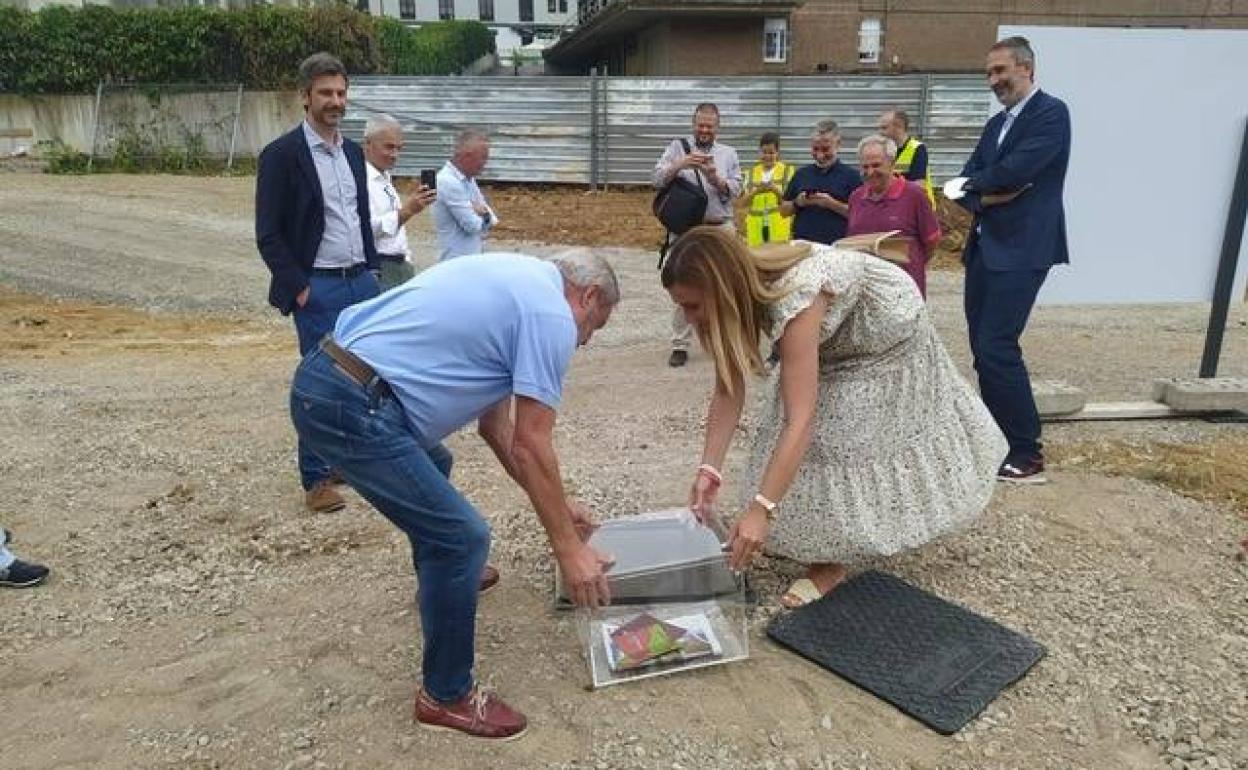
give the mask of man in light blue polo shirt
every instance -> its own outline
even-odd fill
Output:
[[[587,509],[565,497],[552,437],[564,378],[572,353],[606,323],[620,296],[615,274],[604,258],[580,249],[545,261],[516,254],[478,254],[440,263],[386,294],[341,311],[333,334],[303,359],[292,383],[291,412],[299,438],[340,471],[347,481],[410,538],[421,588],[419,598],[423,637],[423,682],[416,699],[416,720],[425,726],[496,739],[516,738],[527,726],[524,716],[494,695],[476,688],[472,674],[478,582],[489,551],[490,526],[449,480],[452,457],[441,441],[472,420],[509,475],[526,491],[546,531],[571,596],[582,606],[597,607],[609,601],[604,558],[583,542],[592,526]]]
[[[432,208],[440,261],[444,261],[466,255],[482,253],[485,235],[499,223],[498,216],[486,201],[476,179],[489,160],[490,144],[488,134],[476,129],[466,129],[457,136],[454,155],[436,175],[436,200]]]

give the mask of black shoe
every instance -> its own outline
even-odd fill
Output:
[[[6,529],[0,528],[0,546],[4,546],[13,541],[13,537],[11,532]]]
[[[1046,484],[1048,480],[1044,473],[1045,468],[1043,459],[1036,458],[1031,460],[1015,461],[1008,460],[1002,464],[997,474],[997,481],[1020,484]]]
[[[23,588],[35,586],[42,582],[49,573],[49,569],[41,565],[24,562],[20,560],[14,560],[7,569],[0,570],[0,586],[16,588]]]
[[[671,367],[680,367],[685,365],[688,359],[688,354],[686,350],[677,349],[672,351],[668,360],[668,365]]]

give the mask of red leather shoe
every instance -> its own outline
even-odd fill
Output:
[[[415,703],[414,720],[426,729],[458,731],[470,736],[502,741],[517,739],[527,731],[527,720],[525,716],[508,705],[492,692],[475,686],[468,694],[455,703],[443,704],[434,700],[422,689],[418,691]]]
[[[493,566],[487,563],[482,572],[479,589],[479,594],[485,594],[495,587],[500,582],[500,572]]]

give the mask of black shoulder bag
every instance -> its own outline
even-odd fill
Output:
[[[708,197],[703,180],[701,170],[696,170],[697,184],[690,182],[677,172],[669,183],[656,194],[652,204],[653,213],[666,230],[664,242],[660,250],[659,267],[661,267],[669,247],[672,234],[680,235],[703,222],[708,202]],[[683,138],[679,140],[686,155],[692,152],[688,141]]]

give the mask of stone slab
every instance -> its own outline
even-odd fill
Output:
[[[1074,421],[1140,419],[1158,419],[1191,416],[1187,413],[1181,412],[1165,404],[1149,401],[1143,402],[1111,402],[1089,403],[1081,410],[1071,414],[1048,416],[1041,415],[1043,420],[1050,421]]]
[[[1042,418],[1073,414],[1083,409],[1087,402],[1087,397],[1084,391],[1063,381],[1047,380],[1047,381],[1032,381],[1032,390],[1036,403],[1037,409]]]
[[[1248,377],[1216,377],[1195,379],[1171,378],[1153,381],[1153,397],[1178,411],[1186,413],[1220,411],[1248,411]]]

